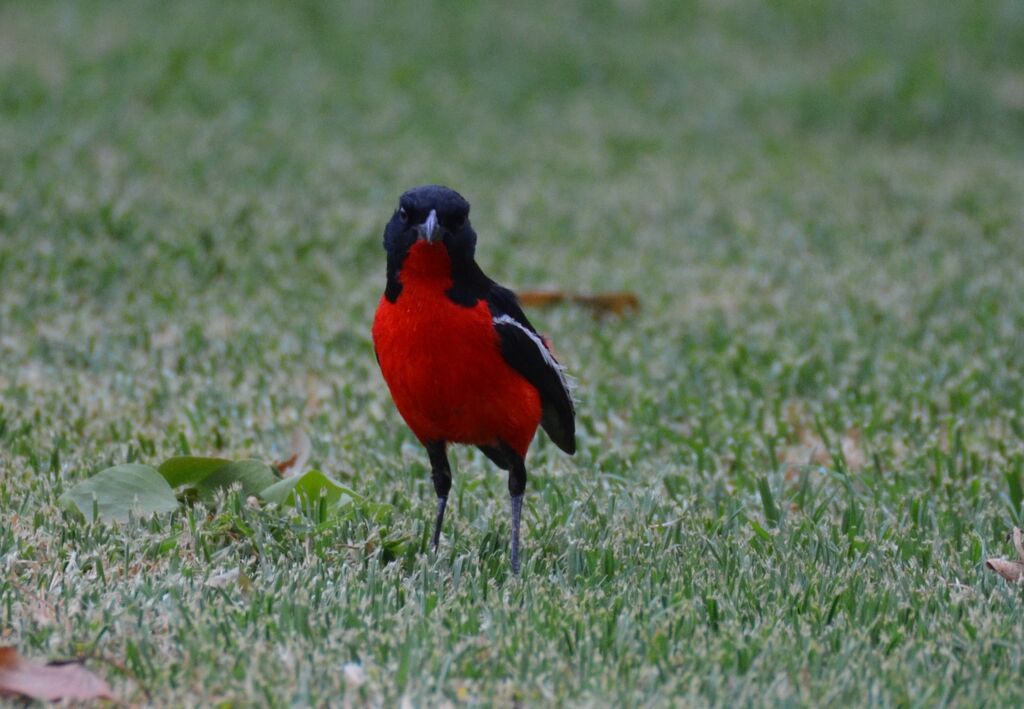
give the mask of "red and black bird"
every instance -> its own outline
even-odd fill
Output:
[[[519,571],[520,521],[527,476],[524,457],[539,425],[564,452],[575,453],[575,410],[563,369],[524,313],[515,294],[487,277],[474,260],[477,237],[469,221],[470,205],[458,192],[442,186],[430,185],[411,189],[403,194],[383,234],[387,254],[386,287],[375,315],[372,332],[377,359],[398,411],[429,454],[432,479],[438,500],[432,544],[436,550],[452,480],[447,454],[448,443],[475,444],[494,464],[507,471],[512,513],[511,561],[514,573]]]

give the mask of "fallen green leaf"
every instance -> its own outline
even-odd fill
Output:
[[[264,501],[280,504],[296,504],[301,501],[314,502],[323,497],[329,506],[335,508],[346,505],[353,500],[362,499],[359,494],[319,471],[311,470],[301,475],[284,479],[266,488],[259,494]]]
[[[226,490],[236,483],[241,486],[241,491],[244,496],[256,495],[279,480],[270,465],[261,461],[248,459],[234,462],[214,471],[195,484],[199,495],[199,499],[206,503],[212,502],[218,491]]]
[[[231,460],[209,457],[187,456],[177,456],[164,461],[158,468],[159,473],[165,478],[170,486],[174,488],[188,484],[197,484],[213,473],[231,464]]]
[[[151,466],[138,464],[126,464],[108,468],[68,490],[58,500],[66,507],[79,510],[89,521],[94,521],[94,511],[102,521],[126,521],[131,512],[142,515],[171,511],[178,508],[178,502],[171,487],[156,469]]]

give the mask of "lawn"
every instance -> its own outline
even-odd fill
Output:
[[[1008,705],[1024,703],[1023,593],[985,568],[986,557],[1014,555],[1007,534],[1024,520],[1024,5],[1014,0],[936,2],[530,2],[490,8],[459,3],[186,2],[174,3],[3,3],[0,25],[0,641],[37,660],[83,657],[127,702],[169,705],[463,704]],[[424,453],[395,412],[375,363],[368,329],[384,284],[383,227],[403,189],[430,181],[453,185],[472,202],[481,267],[512,288],[635,292],[642,309],[619,317],[568,304],[528,311],[577,380],[579,453],[571,459],[540,437],[529,454],[522,577],[509,575],[506,477],[473,449],[455,453],[455,485],[439,555],[427,553],[435,500]],[[312,515],[229,495],[118,525],[88,522],[57,502],[63,492],[107,466],[194,454],[281,461],[298,426],[312,439],[312,464],[363,496],[341,513]]]

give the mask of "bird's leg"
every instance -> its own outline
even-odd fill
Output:
[[[448,495],[452,484],[450,467],[446,452],[446,441],[426,443],[426,448],[430,459],[432,480],[438,500],[434,528],[431,541],[431,548],[436,551],[439,541]]]
[[[511,561],[513,573],[518,575],[520,571],[520,539],[521,513],[524,494],[511,496],[512,510],[512,529],[511,552]]]
[[[447,500],[447,496],[438,496],[434,527],[431,542],[431,548],[436,551],[438,545],[446,507]]]
[[[524,461],[522,457],[509,451],[509,480],[508,484],[511,497],[512,523],[511,556],[511,561],[513,573],[518,575],[520,571],[520,541],[521,515],[527,476]]]

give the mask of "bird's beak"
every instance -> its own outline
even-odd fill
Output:
[[[421,239],[425,239],[429,243],[433,243],[436,235],[438,232],[438,220],[436,210],[431,210],[426,220],[417,228]]]

